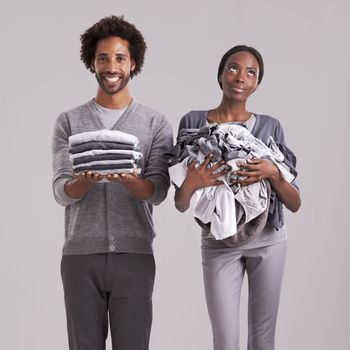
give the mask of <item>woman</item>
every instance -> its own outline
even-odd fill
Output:
[[[270,208],[268,218],[264,227],[253,240],[236,247],[229,246],[224,241],[211,239],[209,230],[204,228],[202,238],[202,261],[207,305],[213,332],[214,350],[239,350],[239,301],[244,274],[247,273],[249,289],[248,316],[248,350],[273,350],[277,315],[287,247],[287,234],[284,222],[282,204],[294,213],[299,209],[301,202],[297,185],[293,182],[289,183],[283,177],[277,166],[271,160],[254,158],[247,160],[246,164],[241,163],[239,169],[235,172],[237,176],[236,185],[247,186],[264,180],[269,182],[271,190],[271,202],[275,203]],[[183,117],[178,130],[200,128],[209,123],[243,123],[252,134],[266,144],[271,136],[279,147],[286,159],[290,159],[292,166],[296,166],[294,154],[286,147],[282,127],[278,120],[269,116],[254,114],[248,111],[246,105],[248,98],[258,87],[263,77],[264,69],[262,57],[258,51],[251,47],[240,45],[232,48],[223,56],[219,65],[217,78],[223,93],[220,105],[208,111],[192,111]],[[192,195],[196,190],[209,186],[223,186],[218,177],[225,175],[226,170],[222,170],[222,161],[208,168],[212,158],[210,154],[200,166],[196,166],[193,160],[188,166],[185,180],[175,193],[175,206],[182,213],[189,208]]]

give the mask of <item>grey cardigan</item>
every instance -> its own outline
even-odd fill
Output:
[[[103,113],[96,108],[95,104],[92,100],[87,103],[59,115],[54,126],[52,145],[53,167],[53,191],[56,201],[65,207],[65,241],[62,255],[87,254],[113,252],[152,253],[152,241],[155,235],[152,217],[152,205],[159,205],[166,197],[169,186],[169,178],[167,168],[167,159],[165,155],[173,143],[173,135],[171,125],[165,116],[148,107],[133,101],[111,129],[123,131],[135,135],[139,140],[139,151],[144,154],[140,164],[142,168],[141,177],[146,178],[154,183],[155,191],[152,197],[145,201],[137,200],[123,185],[116,183],[97,183],[80,199],[72,199],[65,194],[63,188],[65,182],[73,177],[72,164],[69,158],[68,145],[68,137],[81,132],[98,130],[104,128],[99,113]]]

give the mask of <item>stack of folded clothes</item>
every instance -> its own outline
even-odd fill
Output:
[[[103,175],[119,173],[125,173],[140,172],[137,166],[138,160],[142,158],[142,153],[137,151],[138,141],[136,136],[116,130],[110,130],[104,129],[95,131],[76,134],[69,137],[69,146],[70,158],[73,164],[73,170],[76,175],[82,172],[90,171]]]
[[[271,189],[268,181],[264,180],[242,187],[234,183],[238,176],[233,173],[239,169],[237,163],[243,164],[253,158],[259,158],[268,159],[276,165],[286,181],[292,182],[296,176],[296,172],[292,162],[288,160],[288,148],[280,149],[271,136],[268,140],[268,146],[253,136],[245,126],[238,124],[210,124],[198,129],[181,129],[169,163],[169,172],[172,183],[179,189],[186,176],[187,166],[192,160],[196,160],[197,166],[202,163],[209,154],[213,155],[212,162],[207,166],[211,166],[222,159],[226,162],[219,170],[226,167],[230,170],[226,175],[218,178],[223,182],[223,186],[211,186],[199,189],[192,196],[190,205],[196,220],[203,227],[211,228],[209,238],[218,239],[224,239],[227,244],[233,246],[238,246],[253,239],[262,229],[265,225],[270,209],[275,210],[276,201],[271,202]]]

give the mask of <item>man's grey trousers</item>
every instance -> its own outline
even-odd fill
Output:
[[[241,290],[244,274],[247,273],[249,290],[248,311],[248,350],[274,350],[274,339],[281,287],[287,249],[287,240],[277,244],[253,249],[241,250],[234,248],[214,248],[202,245],[202,259],[207,306],[212,325],[214,350],[239,350],[239,307]]]
[[[152,296],[155,273],[155,264],[153,255],[149,254],[114,253],[104,254],[74,255],[63,255],[61,263],[61,270],[65,299],[69,345],[70,350],[104,350],[108,331],[108,319],[110,324],[112,344],[113,350],[148,350],[149,341],[152,319]]]

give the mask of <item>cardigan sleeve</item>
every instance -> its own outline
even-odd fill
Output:
[[[287,146],[286,142],[283,128],[280,122],[278,120],[277,122],[275,132],[274,139],[277,145],[284,156],[284,162],[289,168],[291,172],[295,177],[291,184],[292,185],[299,191],[299,187],[296,182],[295,179],[297,176],[296,163],[297,165],[297,159],[293,151]]]
[[[67,195],[64,190],[64,186],[67,181],[73,178],[72,164],[69,158],[68,138],[70,134],[70,130],[69,125],[66,118],[64,114],[60,114],[57,119],[54,126],[52,141],[52,159],[53,177],[52,184],[53,194],[55,199],[59,204],[63,206],[67,206],[76,202],[81,199],[72,198]]]
[[[154,186],[154,192],[151,198],[150,198],[145,201],[153,205],[158,205],[166,198],[170,183],[168,169],[169,150],[173,147],[173,133],[171,125],[165,116],[158,114],[159,122],[155,131],[149,156],[145,167],[144,178],[153,182]]]

